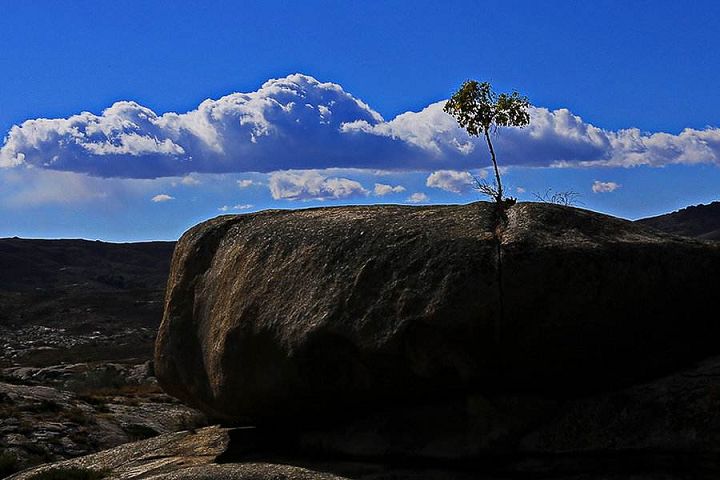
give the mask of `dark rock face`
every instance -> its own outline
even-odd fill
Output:
[[[662,471],[662,464],[675,458],[686,461],[686,470],[709,468],[720,472],[720,420],[716,413],[720,405],[720,357],[712,357],[691,368],[658,379],[619,390],[572,399],[510,394],[487,395],[473,394],[440,404],[404,407],[373,413],[328,427],[309,428],[299,434],[296,441],[304,451],[320,451],[335,457],[374,458],[432,458],[446,461],[449,465],[476,460],[480,472],[496,470],[506,473],[517,473],[531,467],[538,472],[591,472],[603,465],[621,470]],[[710,465],[701,463],[712,458]]]
[[[546,204],[519,204],[509,209],[507,221],[500,221],[492,204],[478,203],[461,206],[406,207],[394,206],[352,207],[269,212],[216,218],[189,230],[177,244],[168,285],[164,318],[156,342],[155,372],[165,391],[215,417],[233,420],[301,417],[316,419],[348,414],[353,409],[463,395],[469,392],[505,392],[566,398],[621,387],[669,372],[713,352],[720,326],[716,318],[720,289],[712,280],[720,269],[719,246],[658,233],[634,223],[582,210]]]

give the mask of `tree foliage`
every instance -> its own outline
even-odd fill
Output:
[[[514,91],[510,94],[494,92],[489,82],[478,82],[474,80],[469,80],[464,82],[460,88],[447,102],[444,108],[445,112],[453,116],[464,129],[472,136],[484,136],[490,152],[495,174],[495,187],[485,184],[480,190],[492,197],[500,204],[503,200],[503,192],[499,169],[495,153],[489,133],[500,127],[523,127],[529,124],[530,118],[528,111],[529,103],[527,98]]]

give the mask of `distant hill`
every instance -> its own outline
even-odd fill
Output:
[[[637,222],[656,229],[670,233],[710,240],[720,240],[720,200],[707,205],[690,206],[674,212],[654,217],[647,218],[639,220]]]
[[[62,289],[74,284],[81,284],[91,289],[164,289],[175,242],[111,243],[73,239],[45,240],[10,238],[0,238],[0,289],[16,291],[53,289]]]
[[[162,317],[164,292],[175,242],[126,243],[120,244],[81,240],[40,240],[13,238],[0,238],[0,335],[5,341],[17,345],[55,346],[53,350],[41,349],[21,363],[39,365],[105,359],[133,358],[150,359],[156,329]],[[8,344],[0,355],[0,363],[7,362],[12,349]],[[19,335],[13,342],[11,335]]]

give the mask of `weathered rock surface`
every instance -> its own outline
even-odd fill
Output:
[[[107,472],[109,478],[137,479],[156,478],[171,478],[163,475],[175,471],[208,464],[214,461],[218,455],[226,450],[229,438],[226,430],[218,427],[208,427],[193,433],[187,431],[168,434],[135,443],[126,444],[94,454],[79,458],[40,466],[32,470],[19,473],[8,478],[16,480],[33,478],[36,474],[46,471],[67,469],[72,467]]]
[[[168,285],[165,313],[156,344],[155,370],[162,387],[169,393],[217,418],[324,418],[381,405],[404,404],[478,392],[488,396],[503,393],[565,398],[611,390],[660,376],[716,352],[720,322],[710,312],[718,311],[720,284],[712,280],[720,269],[720,248],[714,244],[662,234],[633,223],[587,211],[547,204],[519,204],[509,209],[507,221],[500,222],[492,204],[480,203],[461,206],[406,207],[396,206],[350,207],[285,211],[219,217],[190,229],[177,244]]]
[[[139,439],[207,424],[203,415],[162,393],[150,373],[147,363],[138,365],[108,364],[79,364],[40,368],[21,367],[2,370],[2,377],[16,384],[0,382],[0,459],[4,460],[4,465],[0,465],[0,475],[42,463],[81,456]]]

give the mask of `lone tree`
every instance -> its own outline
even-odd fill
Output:
[[[503,201],[503,192],[498,164],[490,135],[491,130],[496,131],[498,127],[514,126],[521,127],[528,125],[530,121],[528,110],[529,102],[527,98],[514,91],[510,94],[500,93],[495,93],[488,82],[480,82],[469,80],[464,82],[460,88],[447,102],[444,108],[445,112],[453,116],[462,127],[472,136],[484,136],[490,152],[495,174],[495,188],[476,179],[480,191],[492,197],[501,206]]]

